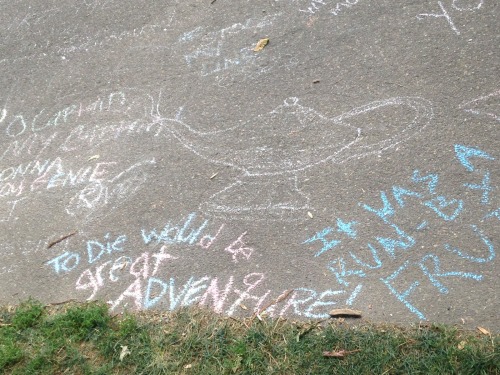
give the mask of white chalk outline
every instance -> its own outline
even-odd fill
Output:
[[[243,172],[242,177],[221,191],[211,196],[208,202],[202,205],[202,210],[209,214],[222,214],[239,215],[247,219],[266,219],[260,213],[275,210],[286,212],[309,209],[308,198],[297,187],[297,173],[328,161],[339,164],[354,158],[358,159],[373,154],[379,154],[405,141],[426,127],[433,117],[432,103],[420,97],[398,97],[372,102],[332,118],[328,118],[311,108],[300,105],[298,97],[290,97],[272,111],[253,120],[224,129],[206,132],[199,131],[184,122],[182,117],[183,107],[181,107],[173,119],[161,116],[157,103],[157,118],[182,145],[200,157],[212,163],[226,165]],[[216,137],[232,133],[228,139],[237,139],[240,135],[236,132],[247,128],[251,129],[259,128],[257,134],[265,133],[267,126],[262,127],[261,123],[268,124],[267,118],[279,117],[286,127],[287,113],[293,115],[303,126],[307,119],[309,123],[317,119],[316,123],[329,123],[335,127],[352,132],[352,139],[342,144],[333,142],[333,145],[324,142],[313,150],[320,156],[303,164],[295,160],[267,160],[267,164],[254,165],[260,154],[272,153],[275,145],[271,144],[260,147],[239,151],[231,150],[231,144],[220,146]],[[298,194],[300,204],[288,205],[278,202],[274,204],[257,204],[245,206],[219,206],[213,201],[233,189],[246,186],[242,179],[253,178],[255,183],[255,177],[260,177],[263,181],[271,176],[291,175],[294,180],[291,191]],[[381,141],[371,144],[363,144],[363,133],[365,129],[353,127],[346,122],[351,118],[387,107],[387,106],[408,107],[415,112],[415,117],[409,124],[405,124],[396,133]],[[212,146],[206,146],[206,141],[212,137]],[[279,214],[278,218],[283,220],[283,215]],[[221,156],[213,158],[214,153]],[[285,131],[282,126],[279,131]],[[198,138],[195,143],[194,138]]]
[[[460,105],[459,108],[467,112],[477,115],[485,115],[490,117],[496,120],[496,121],[500,121],[500,111],[498,114],[489,112],[483,109],[465,108],[469,106],[474,105],[480,102],[487,100],[492,97],[498,96],[499,106],[500,104],[500,89],[489,94],[467,102]]]

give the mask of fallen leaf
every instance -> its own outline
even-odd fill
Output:
[[[486,329],[482,327],[478,326],[477,329],[482,333],[485,335],[491,335],[491,333]]]
[[[246,305],[241,304],[239,305],[242,309],[247,310],[249,309],[245,306]]]
[[[463,350],[467,342],[465,341],[461,341],[458,345],[457,347],[459,350]]]
[[[349,309],[345,308],[346,309],[335,309],[330,311],[329,314],[330,316],[334,317],[345,316],[352,317],[361,318],[362,314],[362,312],[358,310]]]
[[[313,214],[310,212],[307,213],[310,218],[313,218]]]
[[[101,156],[99,155],[94,155],[90,157],[89,157],[88,161],[95,160],[93,159],[97,159]]]
[[[257,52],[262,50],[269,42],[269,38],[261,38],[257,43],[253,51]]]
[[[121,352],[119,357],[120,361],[124,361],[123,360],[126,356],[131,354],[131,353],[127,346],[121,346]]]
[[[328,357],[343,358],[347,355],[358,352],[361,350],[357,349],[359,350],[345,351],[347,350],[331,351],[325,351],[323,352],[323,356]]]

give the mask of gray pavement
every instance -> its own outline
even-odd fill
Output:
[[[302,319],[324,319],[333,308],[349,307],[361,311],[368,321],[408,323],[424,320],[500,330],[497,253],[500,243],[499,154],[500,138],[500,3],[494,0],[390,1],[268,0],[200,1],[32,0],[0,3],[0,303],[12,304],[31,296],[49,303],[72,299],[108,301],[112,310],[176,309],[182,306],[203,305],[219,313],[236,316],[256,314]],[[257,42],[267,37],[269,43],[258,51]]]

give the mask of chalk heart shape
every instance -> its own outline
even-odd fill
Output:
[[[308,197],[297,188],[297,173],[325,162],[341,163],[381,152],[394,147],[425,128],[433,116],[431,103],[419,97],[399,97],[370,103],[330,119],[312,108],[301,106],[297,97],[290,97],[272,111],[228,128],[207,132],[201,132],[185,123],[179,115],[172,119],[167,119],[165,124],[175,138],[188,149],[204,159],[214,163],[232,167],[242,172],[242,176],[235,182],[210,198],[200,209],[210,214],[225,214],[248,219],[263,218],[261,213],[266,212],[281,220],[285,213],[309,210]]]

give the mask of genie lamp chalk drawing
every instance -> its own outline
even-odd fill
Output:
[[[302,211],[310,209],[308,197],[298,188],[297,176],[299,172],[325,162],[342,163],[349,160],[383,152],[405,141],[425,127],[434,116],[430,101],[416,97],[398,97],[369,103],[332,118],[327,117],[311,108],[302,106],[297,97],[290,97],[272,111],[229,128],[207,132],[198,131],[183,121],[181,107],[174,119],[162,119],[163,125],[180,143],[200,157],[214,163],[229,166],[242,172],[241,177],[225,188],[210,197],[199,209],[210,215],[246,219],[266,219],[293,220]]]

